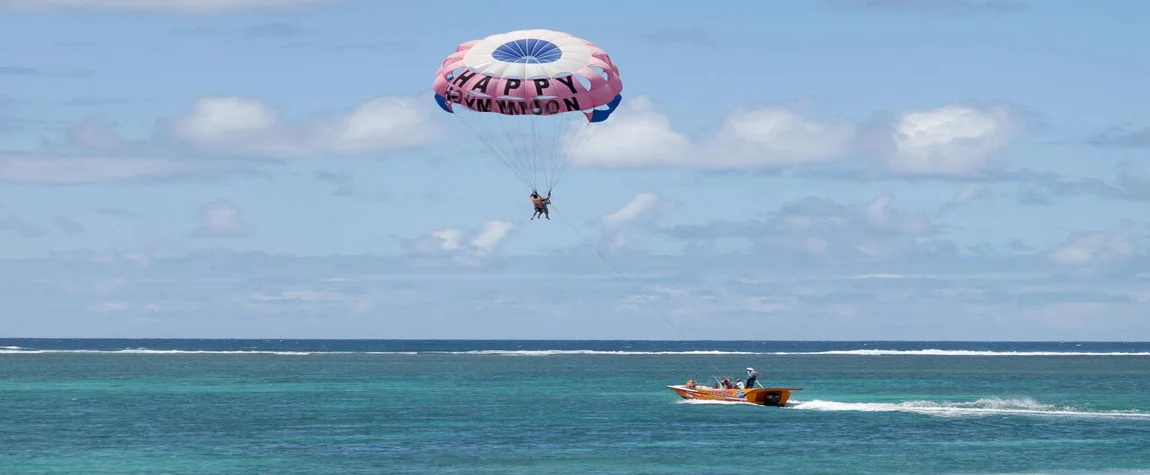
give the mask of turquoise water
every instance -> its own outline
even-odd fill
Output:
[[[374,473],[641,473],[658,474],[709,471],[756,473],[1150,473],[1150,344],[1073,344],[818,342],[355,342],[172,340],[0,340],[0,473],[303,473],[326,474]],[[763,384],[803,388],[786,408],[683,402],[664,386],[720,374],[741,377],[746,366],[756,367]]]

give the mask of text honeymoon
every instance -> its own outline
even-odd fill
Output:
[[[567,112],[582,110],[577,98],[551,99],[505,100],[476,97],[468,94],[472,91],[478,91],[489,96],[488,90],[491,77],[485,75],[469,89],[466,97],[462,90],[451,87],[451,85],[465,87],[468,81],[477,76],[476,72],[465,70],[459,74],[445,90],[444,96],[447,101],[466,105],[468,108],[483,112],[491,112],[493,103],[500,114],[521,115],[531,114],[538,115],[559,113],[563,108]],[[523,86],[523,81],[516,79],[506,79],[501,96],[506,96]],[[543,95],[543,91],[551,85],[550,79],[530,79],[537,95]],[[574,76],[553,78],[554,80],[565,86],[574,94],[579,93],[574,85]]]

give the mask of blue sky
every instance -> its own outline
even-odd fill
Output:
[[[478,8],[445,1],[294,0],[0,0],[0,334],[13,337],[175,337],[1141,340],[1150,339],[1150,90],[1147,85],[1150,3],[1134,2],[947,0],[838,0],[799,2],[727,2],[722,9],[641,1],[524,4],[502,0]],[[534,28],[561,30],[592,41],[610,54],[624,79],[623,105],[586,140],[556,190],[552,221],[531,221],[526,189],[462,123],[439,109],[430,96],[434,71],[459,43],[501,32]]]

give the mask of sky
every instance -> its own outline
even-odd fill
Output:
[[[1135,1],[884,0],[738,1],[707,9],[701,2],[607,1],[466,4],[435,0],[0,0],[0,337],[904,340],[1148,340],[1150,332],[1150,62],[1145,59],[1150,3]],[[623,101],[606,121],[589,125],[570,155],[554,193],[550,220],[532,220],[527,187],[479,133],[436,105],[431,88],[437,69],[458,45],[499,33],[536,28],[562,31],[594,43],[619,67]]]

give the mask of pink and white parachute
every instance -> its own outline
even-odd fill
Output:
[[[587,135],[591,125],[608,119],[621,103],[623,87],[618,68],[607,53],[590,42],[562,32],[534,29],[497,34],[463,43],[441,63],[434,80],[435,99],[440,108],[458,117],[526,184],[534,190],[551,190],[570,164],[570,158]]]

